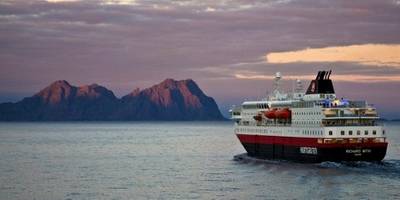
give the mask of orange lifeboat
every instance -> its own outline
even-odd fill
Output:
[[[271,109],[265,112],[264,114],[267,118],[271,119],[275,119],[276,118],[276,114],[277,108],[272,108],[274,109]]]
[[[255,119],[253,120],[260,121],[262,120],[262,116],[260,115],[257,115],[252,117]]]
[[[283,108],[285,109],[281,109],[275,112],[276,118],[281,119],[287,119],[291,118],[291,110],[288,109],[290,108]]]

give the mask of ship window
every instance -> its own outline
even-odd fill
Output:
[[[359,130],[357,130],[357,135],[360,135],[361,133],[361,131]]]
[[[349,135],[352,135],[353,133],[354,132],[350,130],[349,133]]]
[[[383,129],[382,134],[385,135],[385,130],[384,131]]]
[[[364,135],[368,135],[368,130],[365,130]]]
[[[345,133],[345,131],[341,131],[341,135],[344,135]]]
[[[376,130],[373,130],[373,135],[376,135]]]

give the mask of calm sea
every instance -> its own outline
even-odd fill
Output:
[[[232,132],[232,124],[228,122],[198,122],[194,123],[184,122],[148,122],[144,123],[132,122],[92,122],[87,123],[0,123],[0,199],[10,200],[17,199],[36,199],[40,200],[53,199],[400,199],[400,123],[385,123],[390,144],[386,158],[381,164],[363,162],[342,164],[327,162],[319,164],[299,164],[282,161],[261,161],[243,156],[244,150]]]

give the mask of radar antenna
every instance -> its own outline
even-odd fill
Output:
[[[274,90],[273,92],[275,96],[278,96],[276,95],[280,93],[280,91],[281,81],[282,77],[280,72],[276,72],[274,80]]]
[[[280,100],[287,99],[287,94],[284,94],[281,90],[281,81],[282,77],[280,72],[278,72],[275,74],[274,81],[274,89],[271,96],[269,96],[269,99],[272,100]]]
[[[303,90],[303,85],[300,79],[297,79],[296,82],[296,87],[295,92],[297,93],[301,93]]]

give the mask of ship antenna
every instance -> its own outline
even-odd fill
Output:
[[[296,82],[296,88],[295,92],[298,93],[302,92],[303,88],[302,81],[299,79],[297,79]]]
[[[292,79],[292,94],[294,94],[295,90],[295,81],[296,80]]]
[[[280,83],[281,85],[280,81],[282,77],[280,72],[277,72],[274,79],[274,92],[273,92],[275,96],[276,98],[280,92]]]

